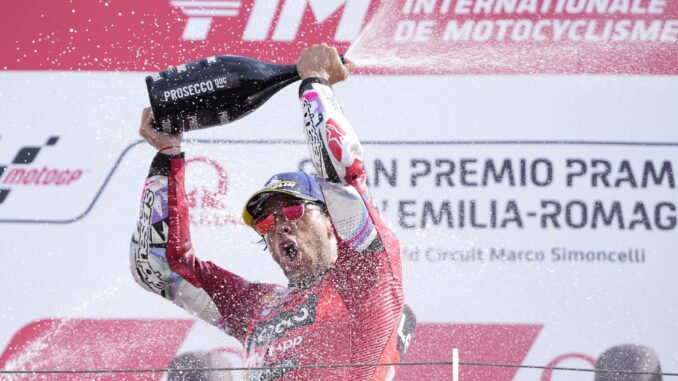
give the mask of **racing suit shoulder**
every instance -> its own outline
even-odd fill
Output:
[[[190,236],[188,206],[184,184],[185,161],[183,155],[170,156],[158,153],[153,160],[143,189],[138,222],[130,245],[130,267],[135,280],[142,287],[171,301],[196,316],[221,329],[243,342],[249,320],[267,297],[277,286],[270,284],[252,283],[208,261],[202,261],[195,255]]]

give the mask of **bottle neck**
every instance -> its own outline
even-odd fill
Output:
[[[290,83],[300,79],[297,69],[297,67],[294,63],[289,65],[275,65],[275,76],[279,79]]]
[[[290,84],[299,80],[300,78],[299,74],[298,74],[296,65],[275,65],[271,68],[272,70],[272,74],[270,78],[271,82],[275,83],[274,88],[276,89],[280,89]]]

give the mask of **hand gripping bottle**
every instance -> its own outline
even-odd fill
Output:
[[[264,62],[250,58],[237,56],[216,56],[178,66],[146,77],[146,82],[154,118],[154,128],[160,131],[171,133],[201,129],[224,124],[237,120],[255,110],[282,88],[299,79],[296,65],[281,65]]]

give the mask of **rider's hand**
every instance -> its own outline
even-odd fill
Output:
[[[297,62],[297,70],[301,79],[312,77],[318,77],[326,79],[332,84],[342,81],[348,78],[355,66],[351,60],[345,58],[345,63],[342,63],[336,48],[331,47],[324,43],[303,49]]]
[[[170,134],[158,131],[152,127],[153,117],[150,106],[142,110],[141,124],[139,132],[142,137],[152,146],[164,154],[171,155],[175,155],[181,153],[181,149],[182,133]]]

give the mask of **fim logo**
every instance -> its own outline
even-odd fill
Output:
[[[188,18],[182,37],[185,40],[206,40],[213,18],[234,18],[233,25],[246,25],[242,35],[242,40],[249,41],[265,41],[273,28],[271,40],[276,41],[290,42],[295,40],[307,9],[310,8],[317,24],[322,24],[337,12],[342,11],[342,15],[336,27],[335,42],[351,42],[359,35],[371,4],[370,0],[246,0],[249,4],[243,7],[243,1],[193,0],[170,0],[171,5],[181,10]],[[249,18],[244,21],[240,9],[250,10]]]
[[[0,204],[4,203],[12,189],[9,187],[22,186],[37,186],[41,187],[52,186],[66,186],[78,180],[83,175],[83,170],[79,169],[72,170],[68,169],[57,169],[44,166],[42,168],[38,167],[32,166],[41,151],[45,148],[55,146],[60,138],[57,136],[51,136],[43,146],[26,146],[19,149],[10,165],[0,165]]]

